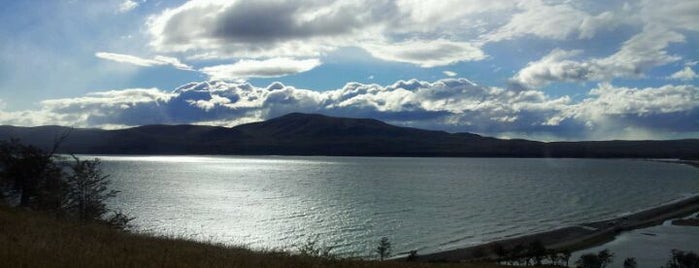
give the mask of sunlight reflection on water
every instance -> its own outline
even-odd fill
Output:
[[[365,256],[370,253],[381,236],[389,236],[393,242],[395,254],[415,249],[422,253],[464,246],[518,234],[541,231],[587,221],[609,218],[631,211],[635,211],[699,192],[699,169],[674,164],[626,160],[560,159],[410,158],[316,157],[125,156],[97,156],[103,160],[105,173],[111,174],[115,189],[123,191],[113,204],[136,217],[135,223],[139,230],[203,240],[263,248],[290,249],[316,236],[321,244],[336,246],[335,252],[345,255]]]

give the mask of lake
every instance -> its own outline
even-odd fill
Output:
[[[586,222],[616,217],[699,193],[699,169],[677,164],[635,160],[472,158],[287,157],[278,156],[97,156],[102,160],[105,173],[111,175],[113,187],[122,193],[110,203],[112,207],[120,208],[137,219],[132,222],[139,231],[256,248],[291,250],[311,239],[323,245],[336,247],[333,252],[342,256],[369,257],[381,237],[388,236],[393,244],[393,253],[402,253],[412,250],[425,253],[454,248]],[[81,156],[86,159],[96,156]]]

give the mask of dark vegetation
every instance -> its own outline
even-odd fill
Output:
[[[490,263],[411,263],[395,261],[378,261],[346,259],[323,257],[276,251],[252,250],[241,247],[191,241],[174,237],[159,237],[117,230],[101,224],[79,222],[62,220],[47,214],[23,209],[0,206],[0,267],[120,267],[248,267],[309,268],[322,267],[373,268],[425,267],[436,268],[474,268],[478,267],[491,268],[504,267]]]
[[[671,257],[664,268],[695,268],[699,267],[699,257],[696,253],[692,252],[683,251],[674,249],[671,253]]]
[[[501,244],[496,242],[491,244],[486,248],[481,247],[479,252],[473,254],[474,258],[481,260],[486,260],[511,266],[540,266],[544,265],[557,266],[568,266],[571,255],[570,251],[564,250],[555,250],[547,249],[542,242],[537,240],[526,244],[517,244],[511,247],[505,247]]]
[[[576,263],[577,267],[584,268],[606,268],[608,264],[610,264],[613,260],[614,254],[605,249],[601,251],[596,254],[591,253],[580,256],[580,257]]]
[[[106,224],[116,228],[126,228],[131,218],[118,211],[112,211],[107,208],[105,202],[109,199],[116,196],[117,191],[107,189],[110,182],[107,175],[102,174],[99,160],[82,160],[74,156],[68,159],[55,154],[65,136],[55,140],[51,150],[45,151],[35,146],[22,144],[17,140],[0,141],[0,196],[6,203],[22,208],[45,212],[60,218],[84,222],[96,222]]]
[[[589,268],[608,268],[614,260],[614,253],[606,249],[600,251],[596,253],[590,253],[582,255],[576,260],[571,261],[571,252],[567,250],[556,250],[548,249],[539,241],[534,241],[527,244],[518,244],[512,247],[507,248],[498,243],[491,243],[488,248],[479,247],[477,252],[473,253],[470,261],[475,262],[491,262],[509,267],[566,267]],[[693,252],[673,249],[666,265],[659,268],[699,268],[699,256]],[[635,258],[631,257],[625,259],[621,265],[625,268],[636,268],[638,265]],[[412,251],[405,260],[409,262],[412,261],[420,261],[416,251]]]
[[[665,266],[660,267],[662,268],[699,268],[699,256],[693,252],[674,249],[671,252],[670,257]],[[582,255],[576,263],[576,267],[583,268],[606,268],[609,264],[613,262],[614,254],[605,249],[595,254],[588,254]],[[623,266],[625,268],[635,268],[639,266],[633,257],[624,259]]]
[[[321,115],[293,113],[266,121],[242,125],[232,128],[185,125],[152,125],[119,130],[75,129],[64,142],[59,152],[102,154],[233,154],[282,155],[393,156],[453,156],[476,157],[537,157],[674,158],[695,159],[699,157],[699,139],[660,141],[601,141],[579,142],[554,142],[548,143],[516,139],[504,140],[467,133],[451,133],[393,126],[377,120],[328,117]],[[22,127],[0,126],[0,140],[18,136],[28,143],[47,149],[51,147],[52,136],[65,131],[65,127],[49,126],[26,128]]]

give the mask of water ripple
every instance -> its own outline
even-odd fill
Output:
[[[653,206],[691,194],[699,192],[699,170],[682,168],[672,164],[622,160],[558,159],[406,158],[318,157],[196,157],[183,156],[164,157],[101,156],[105,173],[110,174],[115,188],[122,192],[110,205],[122,208],[136,218],[134,223],[140,231],[216,242],[241,244],[259,248],[287,249],[315,237],[324,244],[335,246],[335,252],[344,255],[364,256],[371,253],[379,237],[388,236],[393,242],[394,252],[407,252],[414,249],[426,252],[466,245],[612,217]]]

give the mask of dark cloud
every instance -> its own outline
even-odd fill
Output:
[[[473,61],[485,59],[485,55],[478,46],[462,40],[448,39],[433,40],[417,38],[423,36],[418,28],[447,22],[433,19],[424,21],[414,16],[424,13],[420,4],[407,2],[400,5],[397,1],[381,0],[349,0],[327,1],[322,0],[300,1],[264,0],[260,1],[193,1],[150,17],[147,24],[153,48],[162,52],[192,52],[195,59],[245,58],[316,57],[341,47],[361,47],[380,59],[416,64],[425,67],[441,66],[463,61]],[[434,10],[429,10],[430,16],[445,11],[445,6]]]
[[[351,33],[371,21],[360,21],[361,16],[356,16],[356,10],[346,9],[339,9],[334,12],[303,20],[299,20],[299,14],[318,8],[318,3],[313,1],[303,2],[255,1],[241,1],[224,9],[219,15],[213,25],[211,35],[231,42],[248,42],[252,43],[273,42],[291,39],[302,39],[319,36],[333,36]]]

